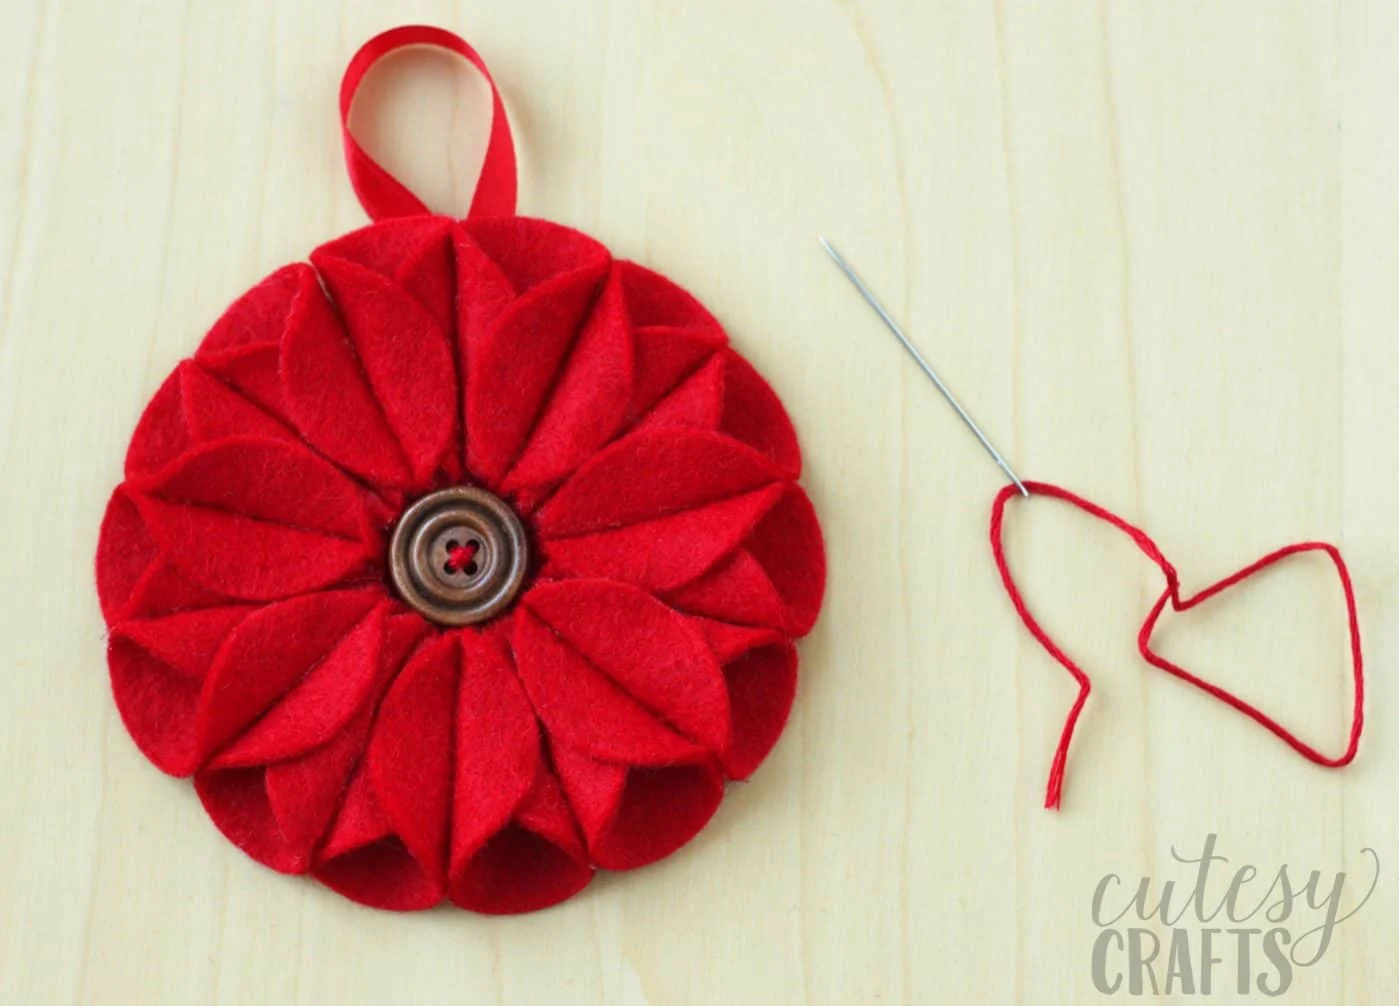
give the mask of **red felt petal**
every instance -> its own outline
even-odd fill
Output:
[[[181,381],[178,369],[166,379],[149,402],[139,419],[125,458],[125,472],[128,477],[156,471],[175,459],[192,444],[193,438],[185,421],[181,398]]]
[[[759,490],[664,517],[598,533],[559,539],[545,539],[541,544],[551,574],[618,579],[658,592],[670,591],[697,578],[734,551],[764,515],[780,500],[786,488],[779,483]]]
[[[525,608],[516,613],[514,646],[520,677],[541,720],[553,740],[601,759],[632,764],[664,764],[698,758],[703,750],[662,723],[657,717],[628,695],[613,679],[586,660],[576,649],[564,642],[554,630]]]
[[[450,218],[439,216],[417,216],[388,219],[363,228],[323,245],[312,257],[315,262],[317,255],[330,256],[357,264],[395,282],[429,310],[444,332],[452,331],[455,325],[455,281],[452,242],[453,223]]]
[[[460,675],[461,653],[456,635],[446,635],[423,645],[404,667],[383,700],[367,749],[367,765],[374,794],[395,834],[437,889],[445,888],[447,868],[449,815],[452,794],[455,697]]]
[[[208,609],[149,620],[132,620],[115,627],[109,640],[108,657],[111,685],[117,707],[127,730],[141,751],[161,770],[176,776],[190,775],[198,766],[201,756],[198,742],[197,711],[204,684],[218,649],[232,630],[247,616],[250,609],[240,606]]]
[[[359,761],[346,782],[335,789],[343,794],[330,827],[314,859],[314,874],[325,884],[349,898],[371,906],[404,911],[425,909],[441,901],[445,893],[439,873],[429,869],[407,849],[376,795],[369,755]],[[422,697],[424,678],[420,663],[407,684],[400,685],[386,724],[376,724],[380,764],[387,754],[391,760],[405,753],[405,713],[411,717],[414,700]],[[425,623],[415,615],[391,617],[383,649],[385,679],[401,680],[407,672],[397,673],[405,658],[417,663],[416,656],[407,657],[430,632]],[[276,766],[267,774],[270,801],[282,827],[296,815],[290,781],[282,779]],[[403,784],[411,787],[414,780],[423,778],[410,760],[405,767],[410,774]],[[401,806],[399,787],[390,786],[391,801]],[[430,717],[429,729],[438,724],[440,716]],[[428,787],[441,791],[440,782]],[[350,729],[358,729],[358,718]]]
[[[564,366],[522,454],[504,482],[504,489],[513,493],[528,487],[552,485],[573,471],[616,433],[625,419],[632,392],[632,337],[619,282],[614,275],[608,282]]]
[[[801,458],[794,429],[780,401],[765,380],[740,355],[725,347],[654,406],[641,422],[640,427],[684,426],[721,431],[771,458],[786,477],[795,478],[800,474]]]
[[[214,768],[229,768],[263,764],[295,757],[321,745],[344,728],[365,703],[378,674],[388,605],[381,604],[340,640],[266,713],[213,760]]]
[[[275,416],[285,417],[287,412],[278,370],[279,346],[299,300],[316,291],[314,272],[305,263],[297,263],[278,270],[230,306],[205,337],[194,356],[200,365]]]
[[[133,481],[136,487],[167,502],[214,509],[229,515],[309,531],[358,543],[364,539],[371,519],[365,493],[342,473],[298,443],[252,437],[234,437],[193,448],[153,477]]]
[[[524,604],[585,658],[659,719],[718,755],[728,743],[729,717],[720,667],[700,634],[682,616],[637,588],[605,580],[576,580],[538,586],[527,594]]]
[[[237,438],[193,448],[159,474],[141,482],[147,493],[130,495],[162,558],[200,585],[228,597],[265,601],[327,586],[363,571],[376,553],[370,532],[371,516],[364,493],[331,466],[290,442]]]
[[[325,863],[367,846],[392,837],[391,826],[374,793],[372,783],[366,762],[362,758],[353,771],[345,788],[344,798],[338,809],[330,830],[317,856],[318,863]]]
[[[218,653],[201,691],[196,727],[200,761],[232,740],[335,650],[347,632],[364,618],[379,599],[376,590],[322,592],[270,605],[245,618],[231,634]]]
[[[321,251],[311,257],[332,293],[369,386],[410,467],[414,483],[421,487],[430,482],[439,465],[446,461],[455,439],[457,396],[455,366],[446,333],[429,311],[393,282],[364,267]]]
[[[190,580],[172,565],[162,561],[154,564],[134,592],[128,613],[129,617],[149,617],[182,611],[215,606],[228,603],[236,599],[227,595],[207,588]]]
[[[780,400],[766,380],[742,357],[730,349],[723,354],[726,363],[723,411],[720,428],[731,436],[753,447],[774,460],[788,477],[797,478],[801,471],[801,456],[795,430]]]
[[[374,799],[366,771],[353,777],[334,827],[317,861],[315,876],[329,887],[354,901],[373,907],[401,911],[423,910],[439,903],[445,895],[443,887],[406,848],[398,837],[390,834],[386,815]]]
[[[742,625],[784,627],[788,620],[786,605],[761,564],[747,550],[739,549],[720,564],[701,577],[668,594],[665,601],[676,607],[691,613]]]
[[[109,626],[127,615],[133,593],[158,557],[158,546],[148,531],[137,507],[123,487],[118,487],[109,500],[100,531],[95,570],[99,602],[104,618]]]
[[[712,329],[684,329],[657,327],[636,329],[634,333],[634,388],[630,414],[634,416],[643,415],[725,344],[723,332],[716,327]]]
[[[281,346],[280,373],[287,408],[301,433],[327,457],[376,485],[394,487],[407,485],[411,479],[410,463],[369,383],[353,344],[320,287],[316,273],[308,268]]]
[[[497,634],[465,632],[460,635],[463,658],[456,708],[455,763],[451,864],[454,872],[493,834],[505,825],[529,792],[540,769],[540,740],[534,714],[514,668],[504,640]]]
[[[712,315],[693,295],[659,273],[632,262],[618,263],[630,316],[637,328],[658,326],[693,331],[718,332],[722,341],[722,329]]]
[[[289,425],[294,425],[286,400],[280,368],[280,349],[278,344],[230,350],[220,354],[197,354],[195,359],[211,373],[261,408]]]
[[[632,768],[602,763],[565,749],[555,751],[556,764],[568,798],[582,826],[591,856],[599,867],[617,870],[637,868],[664,858],[692,839],[716,812],[723,795],[723,774],[712,761],[669,766]]]
[[[783,642],[755,649],[725,664],[724,675],[727,684],[732,723],[731,743],[723,762],[726,773],[732,778],[745,779],[753,773],[774,746],[785,726],[794,700],[797,680],[797,653],[790,643]]]
[[[272,600],[331,586],[363,572],[374,554],[366,544],[241,517],[206,508],[167,503],[151,497],[135,497],[135,502],[162,551],[181,571],[201,585],[231,597],[248,600]]]
[[[539,910],[564,900],[581,890],[592,879],[593,871],[576,830],[572,814],[554,777],[541,766],[534,787],[512,820],[478,846],[473,855],[453,867],[450,894],[453,901],[463,908],[493,914],[513,913]]]
[[[716,354],[664,397],[646,414],[637,428],[683,427],[716,430],[720,427],[724,409],[724,379],[727,365],[724,354]]]
[[[180,379],[185,422],[194,441],[200,443],[236,436],[250,436],[299,442],[291,431],[277,419],[192,361],[184,361],[177,372]]]
[[[607,273],[606,261],[550,279],[511,303],[481,335],[468,344],[465,407],[467,463],[471,471],[488,483],[500,481],[518,456]]]
[[[701,633],[721,664],[727,664],[754,649],[785,641],[785,635],[775,628],[741,625],[704,617],[692,616],[689,620]]]
[[[466,862],[454,878],[450,893],[453,902],[463,908],[488,914],[511,914],[535,911],[557,904],[582,890],[592,879],[593,871],[585,860],[576,859],[547,838],[519,825],[510,824],[495,834]]]
[[[444,891],[440,883],[428,874],[397,838],[389,837],[354,849],[320,864],[314,871],[316,877],[328,887],[356,902],[375,908],[397,911],[419,911],[433,907],[443,899]]]
[[[758,524],[745,542],[745,547],[761,565],[784,602],[786,631],[795,638],[804,635],[812,628],[819,613],[825,589],[826,563],[822,534],[814,509],[806,494],[797,486],[791,485],[782,499]]]
[[[723,329],[708,311],[689,293],[655,272],[628,262],[617,266],[623,282],[629,314],[635,330],[636,375],[632,409],[633,416],[642,415],[727,342]]]
[[[200,772],[195,785],[210,817],[225,835],[253,858],[283,872],[304,873],[311,865],[313,852],[346,796],[347,782],[364,749],[375,704],[373,697],[401,667],[405,655],[427,631],[427,625],[415,616],[395,616],[387,620],[376,683],[349,721],[330,740],[305,754],[264,767],[237,768]],[[371,615],[356,632],[378,624],[381,619]],[[331,666],[333,660],[327,659],[313,675]],[[370,841],[386,832],[383,823]],[[372,814],[383,820],[376,806]]]
[[[284,873],[304,873],[309,867],[309,850],[300,843],[290,841],[279,828],[265,787],[265,771],[261,768],[241,768],[198,773],[195,778],[195,789],[210,818],[227,838],[257,862]]]
[[[345,793],[347,779],[362,755],[370,724],[372,708],[367,704],[344,730],[329,742],[301,757],[266,767],[263,778],[263,788],[269,813],[268,830],[290,853],[300,871],[309,867],[316,844],[325,833]],[[206,808],[217,818],[206,799]]]
[[[195,444],[230,436],[257,436],[265,438],[295,440],[294,434],[267,412],[190,360],[185,360],[167,379],[150,402],[139,421],[128,449],[125,468],[128,479],[150,478],[174,461]]]
[[[563,275],[607,265],[611,257],[603,246],[575,229],[539,219],[516,217],[464,221],[458,225],[456,235],[459,288],[460,326],[469,338],[484,331],[511,300]]]
[[[780,478],[780,472],[769,459],[727,436],[706,431],[686,429],[658,429],[633,432],[597,454],[577,471],[537,513],[539,533],[547,538],[577,535],[638,523],[758,489]]]
[[[281,340],[292,305],[304,288],[304,283],[311,269],[303,263],[296,263],[278,269],[230,305],[201,342],[196,358],[269,345],[275,346]]]

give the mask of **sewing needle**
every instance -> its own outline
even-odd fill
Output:
[[[1023,496],[1029,496],[1029,492],[1003,457],[923,356],[852,267],[823,235],[818,239],[830,257],[908,352],[1000,468]]]

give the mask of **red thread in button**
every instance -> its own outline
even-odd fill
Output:
[[[478,545],[474,542],[468,542],[465,546],[459,545],[453,545],[448,548],[447,572],[451,573],[464,572],[473,573],[474,558],[478,550]]]

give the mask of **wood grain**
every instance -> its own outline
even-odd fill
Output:
[[[7,662],[0,676],[0,1001],[18,1003],[1092,1003],[1090,897],[1102,875],[1176,877],[1170,849],[1195,850],[1211,831],[1234,863],[1368,875],[1364,846],[1398,866],[1399,534],[1395,534],[1399,224],[1399,8],[1380,0],[1114,3],[540,0],[533,3],[328,3],[9,0],[0,7],[0,556],[0,633]],[[506,94],[522,155],[522,211],[574,225],[690,286],[784,397],[799,429],[832,560],[827,608],[802,650],[802,685],[792,725],[772,758],[686,851],[642,873],[606,877],[566,906],[527,918],[377,914],[254,865],[209,826],[191,789],[146,765],[122,729],[109,695],[91,566],[99,518],[140,407],[226,303],[273,268],[364,222],[341,168],[334,104],[340,70],[357,44],[379,29],[418,19],[458,29],[482,50]],[[1150,528],[1192,589],[1285,541],[1316,536],[1340,542],[1353,565],[1371,674],[1369,733],[1351,770],[1327,773],[1135,657],[1134,626],[1158,589],[1153,570],[1118,536],[1044,500],[1014,507],[1011,555],[1047,625],[1091,668],[1097,685],[1073,750],[1063,813],[1041,811],[1042,786],[1072,684],[1018,627],[989,562],[984,523],[999,474],[821,254],[816,232],[828,233],[870,279],[1024,475],[1070,486]],[[1321,568],[1300,563],[1247,593],[1163,626],[1163,646],[1339,749],[1348,706],[1341,610]],[[480,88],[450,63],[425,61],[382,75],[362,135],[435,206],[465,208],[485,110]],[[1296,974],[1287,1002],[1388,1005],[1399,990],[1399,886],[1387,879],[1317,965]]]

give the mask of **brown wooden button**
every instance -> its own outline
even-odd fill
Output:
[[[437,491],[417,501],[403,514],[392,536],[389,554],[390,574],[402,599],[427,618],[440,624],[458,626],[479,623],[499,614],[514,599],[523,584],[528,563],[528,544],[523,525],[511,509],[495,495],[475,487],[455,487]]]

